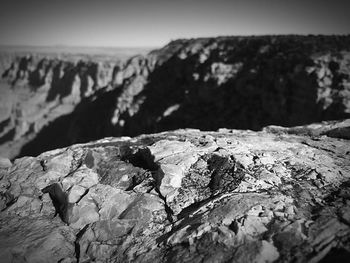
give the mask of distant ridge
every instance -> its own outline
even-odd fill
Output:
[[[122,55],[127,57],[135,54],[146,54],[156,47],[107,47],[73,46],[64,45],[46,46],[22,45],[0,45],[0,52],[19,53],[32,53],[36,54],[38,53],[42,54],[48,53],[46,54],[61,53],[74,54],[99,55],[103,54],[104,55],[118,55],[118,56]]]

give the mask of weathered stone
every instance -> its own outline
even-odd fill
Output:
[[[9,168],[4,169],[0,182],[0,255],[3,262],[86,262],[90,261],[137,262],[317,262],[334,257],[334,251],[343,251],[344,256],[350,249],[349,183],[350,177],[349,140],[328,135],[326,131],[348,122],[315,124],[303,128],[302,134],[298,128],[269,127],[260,132],[222,129],[218,132],[202,132],[198,130],[179,130],[130,138],[109,138],[43,153],[37,157],[25,157],[14,161]],[[316,136],[307,130],[321,132],[323,136]]]
[[[12,164],[10,160],[9,159],[0,157],[0,169],[10,168],[8,167],[12,166]]]

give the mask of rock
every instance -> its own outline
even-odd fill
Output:
[[[9,159],[0,157],[0,169],[8,168],[12,166],[12,164],[10,160]]]
[[[100,261],[125,262],[162,262],[166,261],[189,262],[317,262],[334,257],[336,251],[343,251],[344,258],[350,251],[349,205],[350,163],[348,156],[349,141],[326,132],[349,122],[340,122],[312,124],[300,132],[300,128],[269,127],[260,132],[224,129],[217,132],[204,132],[193,129],[172,131],[130,138],[108,138],[42,153],[37,157],[25,157],[16,160],[10,165],[7,161],[0,180],[1,211],[0,216],[0,254],[3,262],[23,261],[32,262],[77,262]]]

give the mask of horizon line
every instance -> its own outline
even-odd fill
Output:
[[[265,37],[272,36],[350,36],[350,33],[284,33],[282,34],[270,33],[259,34],[248,34],[226,35],[206,36],[184,37],[180,37],[168,40],[165,44],[153,45],[94,45],[68,44],[26,44],[4,43],[0,43],[0,47],[48,47],[62,48],[66,47],[75,48],[105,48],[136,49],[141,49],[156,48],[164,46],[174,41],[179,40],[186,40],[201,39],[212,38],[235,37],[262,37],[267,36]]]

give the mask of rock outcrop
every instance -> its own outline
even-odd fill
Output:
[[[36,157],[26,157],[15,160],[13,164],[7,159],[0,159],[0,255],[2,262],[226,262],[342,262],[350,256],[350,159],[349,134],[350,119],[342,122],[323,123],[293,128],[270,126],[259,132],[222,129],[216,132],[203,132],[193,129],[179,130],[135,137],[107,138],[85,144],[80,144],[43,153]]]

